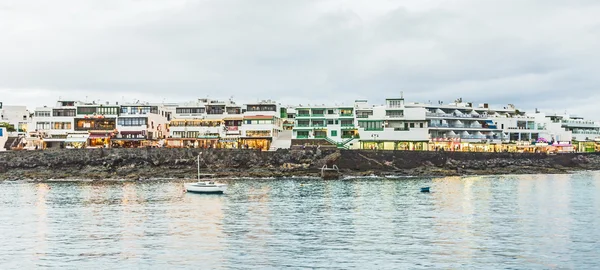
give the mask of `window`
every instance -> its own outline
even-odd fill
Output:
[[[420,128],[424,128],[424,123],[421,123],[419,124]]]
[[[49,111],[36,111],[34,115],[37,117],[49,117],[51,116],[51,112]]]
[[[92,114],[96,113],[97,108],[95,107],[78,107],[77,110],[77,114]]]
[[[37,122],[36,125],[36,129],[39,130],[50,130],[51,128],[51,123],[49,122]]]
[[[332,119],[329,120],[327,120],[327,124],[332,125],[336,122]]]
[[[52,114],[53,116],[58,117],[75,116],[76,114],[76,110],[74,109],[53,109]]]
[[[414,128],[415,127],[415,123],[410,123],[410,128]]]
[[[312,112],[313,115],[324,115],[325,110],[321,109],[313,109]]]
[[[331,130],[331,137],[336,137],[337,135],[337,131],[335,130]]]
[[[136,118],[122,118],[122,117],[118,119],[118,125],[123,126],[143,126],[147,125],[147,118],[138,117]]]
[[[120,110],[119,109],[118,107],[98,107],[96,111],[97,114],[104,115],[118,115]]]
[[[359,127],[363,128],[366,130],[383,130],[383,121],[359,121]]]
[[[386,116],[390,117],[395,118],[403,117],[403,111],[401,110],[390,110],[386,111]]]
[[[206,109],[201,107],[202,108],[176,108],[176,113],[179,114],[196,114],[205,113]]]
[[[328,114],[334,114],[334,110],[330,109],[328,110]]]
[[[67,130],[71,129],[71,122],[53,122],[52,125],[52,129],[57,130]]]

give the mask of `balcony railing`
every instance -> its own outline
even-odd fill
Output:
[[[328,137],[324,134],[320,134],[322,135],[316,135],[313,137],[318,138],[324,138]]]
[[[310,137],[307,135],[297,135],[296,138],[301,139],[306,139]]]
[[[410,131],[410,128],[399,127],[397,127],[393,129],[395,130],[393,131]]]
[[[434,117],[454,118],[487,118],[490,116],[486,115],[482,115],[464,114],[455,114],[439,113],[435,113],[429,112],[425,114],[427,115],[425,116]]]
[[[360,114],[355,117],[357,118],[367,118],[370,116],[368,115],[360,115]]]
[[[483,128],[483,126],[482,125],[474,124],[469,125],[459,124],[441,124],[431,123],[430,122],[429,127],[434,127],[453,128]]]
[[[310,117],[310,114],[297,114],[296,117]]]
[[[312,116],[315,117],[324,117],[324,114],[323,113],[317,114],[318,113],[313,113]]]
[[[351,117],[355,115],[351,113],[350,113],[341,113],[340,116],[345,117]]]
[[[372,128],[364,128],[365,131],[383,131],[384,129],[383,127],[379,128],[375,128],[371,127]]]
[[[297,124],[294,126],[299,127],[308,127],[311,125],[307,124]]]

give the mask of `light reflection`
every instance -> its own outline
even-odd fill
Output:
[[[36,236],[37,234],[37,242],[35,246],[36,252],[36,256],[38,260],[46,256],[47,248],[48,226],[48,218],[47,199],[46,197],[50,190],[50,187],[45,183],[38,183],[36,187],[37,198],[35,204],[37,219]]]

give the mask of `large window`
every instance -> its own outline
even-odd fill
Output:
[[[269,137],[271,136],[271,132],[269,131],[246,131],[246,136],[249,137]]]
[[[79,130],[83,131],[86,130],[114,130],[116,127],[115,122],[116,122],[114,118],[108,118],[106,119],[75,119],[76,123],[75,128],[75,130]]]
[[[53,109],[52,114],[53,116],[58,117],[66,117],[70,116],[72,117],[76,115],[76,110],[74,109]]]
[[[70,130],[72,125],[71,122],[53,122],[52,125],[52,129],[57,130]]]
[[[400,118],[404,116],[403,111],[404,110],[387,110],[386,112],[386,116],[393,118]]]
[[[147,125],[147,118],[142,117],[130,118],[123,118],[123,117],[118,119],[118,125],[123,126],[143,126]]]
[[[359,121],[359,127],[363,128],[366,130],[383,130],[383,121]]]
[[[122,106],[120,110],[121,113],[124,114],[138,114],[143,115],[151,113],[151,107],[150,107],[146,106]],[[156,108],[158,107],[153,107],[152,108]]]
[[[176,108],[176,113],[179,114],[194,114],[205,113],[206,109],[202,107],[203,108]]]
[[[97,114],[104,115],[118,115],[120,110],[119,111],[119,107],[98,107],[97,110]]]
[[[39,130],[50,130],[51,128],[51,123],[49,122],[37,122],[36,125],[36,129]]]
[[[36,117],[49,117],[51,116],[51,112],[49,111],[36,111],[35,114]]]
[[[77,114],[84,115],[97,113],[96,112],[97,107],[78,107],[77,110]]]
[[[272,111],[277,112],[276,105],[247,105],[247,111],[262,111],[266,112],[267,111]]]

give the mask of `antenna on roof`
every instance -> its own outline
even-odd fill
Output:
[[[403,100],[403,91],[401,91],[401,97]]]

